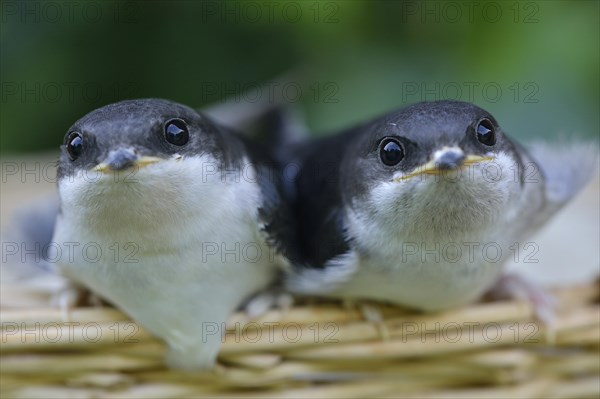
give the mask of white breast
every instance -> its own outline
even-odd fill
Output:
[[[98,180],[79,174],[71,178],[66,176],[59,184],[62,208],[53,239],[62,248],[72,242],[79,243],[72,260],[62,256],[58,263],[67,275],[89,287],[124,310],[156,335],[166,340],[171,349],[170,362],[185,368],[211,367],[218,349],[219,335],[203,336],[202,332],[211,326],[221,327],[231,313],[245,298],[263,288],[274,278],[276,258],[259,229],[258,208],[261,201],[260,189],[250,175],[221,174],[215,167],[219,163],[207,156],[167,160],[148,166],[129,176],[124,172],[117,176],[102,175]],[[244,174],[251,173],[251,168],[245,168]],[[95,255],[99,247],[101,255]]]

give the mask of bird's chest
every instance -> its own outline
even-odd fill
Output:
[[[481,229],[476,231],[452,235],[424,235],[410,234],[397,236],[370,234],[368,243],[364,242],[355,245],[353,260],[356,264],[351,266],[356,270],[352,278],[339,288],[338,292],[343,296],[358,296],[389,301],[403,305],[424,310],[435,310],[464,304],[474,300],[486,291],[497,279],[502,270],[502,265],[510,254],[511,242],[508,235],[497,229]]]
[[[89,224],[63,217],[58,221],[54,239],[62,249],[71,244],[72,250],[70,254],[64,253],[57,262],[62,271],[68,276],[90,288],[102,296],[126,309],[133,309],[133,313],[145,308],[148,300],[163,304],[166,313],[187,303],[195,303],[201,295],[210,297],[211,290],[222,290],[224,285],[231,287],[236,297],[243,297],[267,284],[274,274],[272,255],[262,236],[257,223],[249,216],[230,215],[236,222],[231,224],[225,213],[214,218],[204,217],[200,220],[175,221],[161,225],[120,225],[116,223],[110,233],[95,229]],[[219,297],[216,291],[214,297]]]

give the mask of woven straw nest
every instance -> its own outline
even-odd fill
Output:
[[[558,318],[552,331],[535,321],[530,304],[517,301],[480,303],[466,308],[435,314],[415,314],[402,309],[377,305],[385,320],[380,325],[365,321],[360,311],[335,302],[300,304],[287,311],[272,311],[253,321],[245,320],[240,313],[233,316],[224,338],[217,368],[209,373],[185,373],[166,369],[162,363],[164,346],[118,310],[108,307],[77,307],[67,315],[46,305],[46,298],[33,291],[15,285],[5,286],[1,306],[2,336],[0,397],[119,398],[249,397],[330,398],[372,397],[475,398],[509,397],[596,398],[600,395],[599,321],[598,283],[564,288],[554,291],[559,303]]]

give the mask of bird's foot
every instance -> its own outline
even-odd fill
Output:
[[[380,309],[377,307],[371,304],[363,302],[357,302],[353,300],[349,299],[345,299],[343,302],[344,307],[348,309],[358,309],[364,320],[374,325],[383,341],[390,341],[390,333],[387,327],[384,322],[384,318]]]
[[[78,306],[82,305],[98,307],[104,306],[102,299],[88,289],[80,285],[73,283],[69,283],[64,287],[52,296],[51,303],[54,306],[59,308],[61,312],[63,321],[70,321],[70,317],[72,310]]]
[[[532,305],[535,317],[545,326],[548,332],[548,340],[553,341],[554,330],[556,319],[556,309],[557,305],[556,300],[551,294],[540,285],[529,280],[517,274],[505,274],[500,278],[496,284],[485,296],[492,300],[507,299],[516,299],[526,301]]]
[[[279,288],[269,288],[254,295],[245,302],[241,307],[242,311],[248,319],[254,319],[263,315],[272,309],[279,310],[285,312],[289,311],[293,305],[293,297],[288,293]]]

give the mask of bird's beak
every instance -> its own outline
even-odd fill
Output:
[[[91,170],[106,173],[130,169],[138,169],[158,162],[162,160],[162,158],[147,156],[140,156],[132,149],[120,149],[118,150],[110,151],[105,161],[99,164]]]
[[[393,179],[393,181],[401,181],[409,179],[415,176],[427,174],[432,175],[438,175],[450,170],[458,170],[470,165],[491,161],[495,158],[492,156],[466,155],[459,147],[445,147],[434,153],[433,159],[415,169],[408,173]]]

